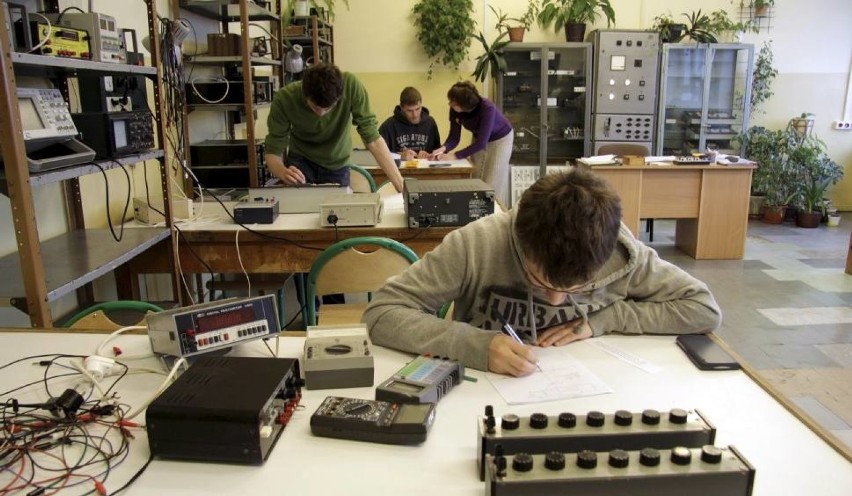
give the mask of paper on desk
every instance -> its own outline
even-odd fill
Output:
[[[578,162],[588,165],[599,165],[612,164],[616,162],[615,160],[616,154],[607,154],[609,155],[604,155],[588,157],[585,157],[577,159]]]
[[[488,379],[508,404],[525,404],[599,395],[614,392],[611,388],[575,358],[566,352],[564,347],[550,347],[537,349],[541,371],[526,377],[518,378],[495,374],[488,374]]]
[[[672,162],[675,160],[675,156],[645,156],[645,164],[649,164],[653,162]]]

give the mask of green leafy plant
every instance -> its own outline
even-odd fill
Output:
[[[500,33],[493,43],[489,44],[481,31],[478,35],[474,36],[482,45],[484,51],[476,60],[476,65],[472,74],[477,81],[484,81],[490,73],[492,78],[496,78],[497,74],[505,72],[507,68],[507,63],[503,55],[502,50],[510,41],[504,39],[508,36],[507,32]]]
[[[771,130],[756,126],[750,128],[738,138],[745,146],[747,157],[759,164],[752,177],[752,191],[765,195],[765,204],[773,206],[795,204],[807,211],[812,211],[820,205],[826,189],[840,180],[844,174],[843,168],[827,156],[825,144],[813,135],[801,136],[791,125],[783,130]]]
[[[519,17],[513,18],[507,18],[508,21],[514,21],[523,26],[527,30],[529,30],[532,24],[536,19],[539,13],[541,7],[540,4],[540,0],[529,0],[526,11]]]
[[[602,14],[606,17],[608,27],[615,23],[615,12],[609,0],[543,0],[537,19],[541,28],[548,28],[552,25],[556,33],[568,23],[584,23],[595,22]]]
[[[771,47],[771,41],[765,41],[757,55],[752,75],[751,96],[750,107],[753,114],[757,112],[761,104],[767,101],[775,93],[771,90],[771,86],[778,73],[773,64],[774,59]]]
[[[475,24],[472,18],[473,6],[472,0],[419,0],[412,9],[415,20],[414,24],[417,28],[417,38],[430,60],[429,79],[436,63],[458,70],[459,66],[467,57],[474,29]]]
[[[699,43],[717,43],[720,36],[743,31],[750,31],[757,32],[757,26],[749,22],[736,22],[731,19],[726,11],[720,9],[705,15],[700,9],[689,14],[685,13],[681,14],[686,18],[687,23],[677,23],[670,14],[661,14],[655,17],[650,29],[659,32],[663,42],[676,43],[688,38]]]
[[[655,31],[660,33],[661,41],[665,43],[676,43],[682,40],[687,28],[686,24],[677,22],[668,14],[660,14],[654,18],[650,30]]]

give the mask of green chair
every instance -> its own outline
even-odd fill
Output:
[[[64,328],[103,330],[112,331],[125,327],[111,319],[108,314],[118,312],[134,312],[139,313],[142,317],[142,321],[135,325],[140,325],[144,320],[145,315],[152,312],[155,313],[163,311],[163,308],[151,303],[141,301],[125,300],[98,303],[75,314],[64,323]]]
[[[382,287],[389,278],[401,272],[418,260],[418,256],[409,248],[400,242],[385,237],[357,237],[340,241],[325,249],[313,264],[307,277],[306,290],[306,305],[305,326],[317,325],[317,313],[315,303],[318,296],[337,293],[371,293]],[[350,304],[323,305],[323,323],[355,323],[360,321],[360,313],[366,305]],[[328,318],[334,321],[327,321],[326,315],[332,313],[337,314]]]
[[[377,191],[377,186],[373,177],[367,170],[360,166],[355,164],[348,164],[347,166],[350,170],[350,186],[355,193],[369,193]]]

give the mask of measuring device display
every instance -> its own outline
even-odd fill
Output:
[[[418,444],[425,441],[429,430],[434,421],[435,411],[435,403],[417,404],[403,404],[380,401],[328,396],[311,417],[310,423],[312,434],[319,436],[400,445]]]
[[[375,396],[376,400],[404,403],[436,403],[464,378],[464,366],[457,361],[433,357],[419,356],[413,360],[377,387]]]

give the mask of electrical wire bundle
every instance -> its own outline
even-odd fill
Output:
[[[42,378],[1,393],[0,418],[0,495],[24,494],[28,496],[49,495],[75,488],[78,494],[107,494],[106,484],[113,470],[125,460],[129,453],[129,445],[139,425],[124,417],[129,407],[120,403],[113,390],[129,370],[125,365],[116,362],[109,374],[108,384],[103,384],[81,365],[84,356],[54,354],[25,357],[1,366],[0,370],[32,362],[45,368]],[[47,401],[25,403],[14,397],[16,393],[29,397],[47,397]],[[60,392],[57,383],[68,384],[69,380],[75,385]],[[29,389],[43,387],[43,392],[35,394]]]

